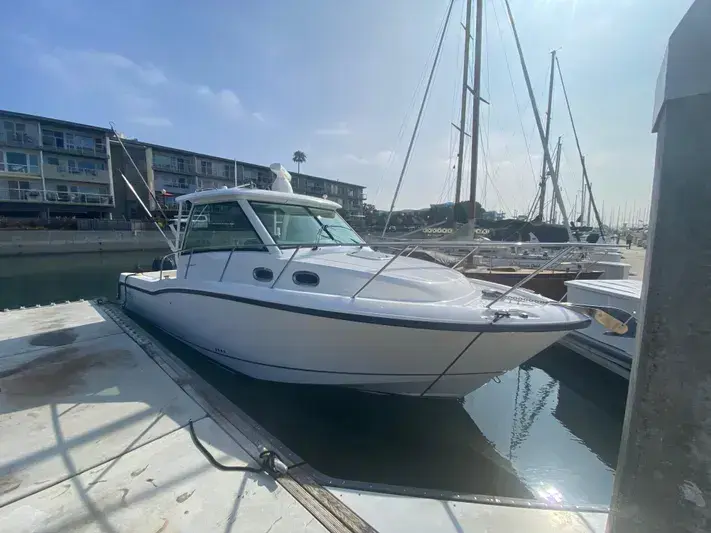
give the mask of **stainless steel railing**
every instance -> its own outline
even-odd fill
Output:
[[[553,257],[538,267],[530,274],[503,293],[497,295],[486,307],[489,308],[522,286],[545,270],[551,268],[560,263],[574,250],[615,248],[620,246],[607,244],[573,243],[519,243],[487,241],[452,241],[448,242],[416,241],[408,242],[397,241],[393,242],[378,242],[372,246],[399,249],[386,263],[369,277],[351,297],[355,298],[400,257],[407,251],[409,255],[419,248],[465,248],[471,246],[471,250],[451,268],[456,269],[484,245],[489,249],[507,249],[512,247],[527,248],[547,248],[560,249]],[[164,261],[171,256],[175,256],[176,269],[178,265],[178,257],[188,255],[188,261],[185,268],[183,278],[188,278],[192,259],[195,253],[229,251],[219,279],[222,282],[235,250],[253,250],[257,247],[265,249],[275,247],[286,249],[293,248],[295,249],[269,287],[274,288],[299,252],[305,248],[347,247],[360,249],[371,246],[367,243],[296,243],[287,245],[272,243],[266,243],[234,245],[230,248],[209,246],[191,248],[169,253],[162,257],[159,279],[164,279]]]

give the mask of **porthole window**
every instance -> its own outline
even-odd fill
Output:
[[[317,286],[320,280],[318,275],[312,272],[306,271],[298,271],[293,274],[292,278],[294,283],[298,285],[311,286]]]
[[[253,270],[253,276],[257,281],[264,282],[268,282],[272,281],[273,277],[273,273],[270,269],[262,267],[258,267]]]

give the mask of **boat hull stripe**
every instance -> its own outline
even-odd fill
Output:
[[[167,294],[187,294],[232,301],[244,304],[330,319],[384,326],[410,328],[426,330],[473,332],[473,333],[484,332],[498,333],[570,331],[585,328],[590,324],[590,319],[583,317],[580,321],[550,324],[525,323],[507,324],[504,319],[494,323],[473,323],[437,322],[368,315],[360,315],[335,311],[307,308],[291,305],[195,289],[176,287],[162,288],[151,291],[122,281],[118,285],[150,295]]]

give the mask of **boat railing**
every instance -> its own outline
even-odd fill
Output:
[[[621,247],[617,245],[589,243],[547,243],[479,241],[412,241],[405,243],[401,241],[370,243],[290,243],[286,245],[282,243],[261,243],[237,244],[230,248],[209,246],[195,247],[168,253],[161,259],[159,279],[164,279],[163,265],[168,257],[175,256],[175,263],[178,264],[178,256],[188,255],[188,260],[182,277],[187,280],[194,252],[230,251],[223,266],[219,281],[223,281],[226,272],[235,251],[271,248],[294,249],[277,275],[271,283],[270,288],[274,288],[301,249],[313,249],[334,247],[365,248],[387,248],[399,250],[395,253],[355,291],[351,297],[353,299],[359,295],[380,275],[400,257],[404,255],[407,257],[419,249],[436,248],[445,248],[459,249],[471,247],[471,251],[449,268],[456,269],[476,253],[481,247],[505,249],[515,246],[522,248],[539,248],[558,249],[556,254],[506,291],[497,295],[486,307],[489,308],[525,284],[545,270],[552,268],[559,264],[575,250],[606,249]],[[592,265],[600,261],[598,258]],[[578,277],[583,270],[579,270]]]

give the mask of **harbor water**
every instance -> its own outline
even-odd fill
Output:
[[[145,321],[137,320],[140,324],[250,416],[321,473],[337,479],[456,492],[518,498],[529,498],[568,504],[609,504],[610,500],[626,400],[627,382],[560,346],[551,347],[520,368],[510,372],[467,396],[463,402],[384,396],[343,389],[300,386],[258,381],[232,372],[203,358],[200,354],[150,327]],[[0,258],[0,309],[103,296],[114,298],[118,273],[139,268],[149,269],[156,253],[139,252]]]

